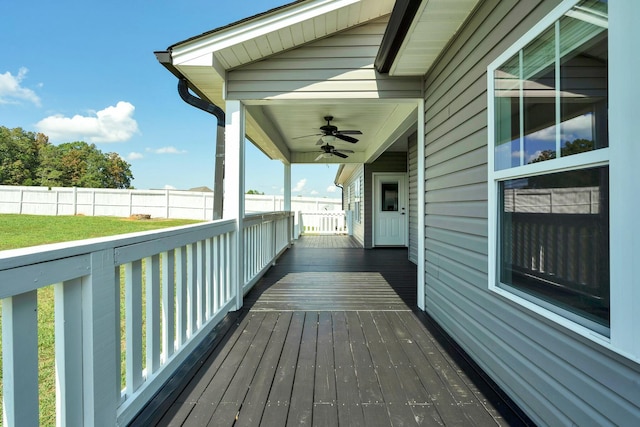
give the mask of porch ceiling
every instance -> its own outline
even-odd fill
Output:
[[[247,107],[246,133],[248,138],[269,157],[288,163],[365,163],[374,160],[417,123],[417,107],[422,97],[422,78],[439,52],[454,33],[477,1],[465,0],[423,0],[417,15],[395,61],[390,75],[378,73],[374,68],[375,51],[380,48],[381,36],[375,46],[345,45],[346,59],[334,58],[335,66],[319,65],[308,82],[301,82],[307,74],[305,70],[279,71],[280,81],[271,80],[262,73],[260,67],[272,58],[302,60],[295,54],[310,46],[329,49],[330,39],[337,35],[354,33],[362,40],[377,40],[370,33],[358,34],[359,29],[371,24],[385,26],[394,9],[395,0],[304,0],[295,2],[175,44],[169,48],[172,72],[188,79],[192,92],[224,109],[226,99],[240,99]],[[353,150],[346,159],[333,156],[315,160],[321,154],[317,136],[320,126],[326,125],[324,116],[334,116],[332,124],[340,129],[361,130],[363,134],[354,136],[360,141],[354,144],[338,140],[331,144],[337,149]],[[433,41],[430,45],[431,59],[416,66],[414,51],[427,40]],[[433,20],[446,18],[447,24],[431,25]],[[344,65],[348,59],[354,62],[348,66]],[[250,85],[244,85],[251,78]]]

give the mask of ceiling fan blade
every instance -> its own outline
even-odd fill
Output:
[[[345,135],[340,134],[342,133],[338,133],[334,135],[337,138],[347,142],[354,143],[358,142],[358,139]]]
[[[340,134],[355,135],[362,135],[362,132],[358,130],[340,130],[336,133]]]
[[[304,138],[315,136],[321,136],[324,134],[320,134],[316,133],[317,134],[313,134],[307,135],[291,138],[292,140]]]
[[[323,158],[325,153],[322,153],[318,155],[314,160],[315,161],[317,161]]]
[[[331,153],[341,158],[347,158],[348,156],[338,151],[334,151]]]

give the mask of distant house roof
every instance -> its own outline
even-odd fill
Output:
[[[200,187],[195,187],[188,190],[188,191],[197,192],[213,192],[213,190],[206,186],[198,186]]]

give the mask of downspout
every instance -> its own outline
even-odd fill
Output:
[[[214,187],[213,220],[221,219],[223,214],[223,195],[224,191],[223,184],[224,177],[225,137],[225,113],[221,108],[214,104],[206,101],[191,94],[188,87],[188,81],[177,68],[172,65],[171,51],[156,51],[155,54],[159,62],[173,74],[178,78],[178,91],[181,98],[190,105],[200,109],[213,115],[217,118],[217,129],[215,159],[214,174]]]
[[[223,195],[224,167],[225,147],[224,143],[225,139],[225,113],[221,108],[214,104],[203,100],[189,93],[188,86],[188,82],[186,78],[180,78],[178,85],[178,91],[181,98],[190,105],[200,109],[213,115],[217,118],[217,129],[215,159],[214,180],[213,220],[221,219],[223,215]]]

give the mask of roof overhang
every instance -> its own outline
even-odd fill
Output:
[[[376,68],[381,72],[388,73],[392,76],[424,76],[429,70],[464,23],[482,0],[397,0],[391,17],[389,26],[376,60]]]
[[[479,0],[307,0],[297,1],[174,44],[165,51],[156,53],[160,62],[177,77],[187,79],[190,89],[199,97],[224,109],[227,99],[240,100],[246,107],[246,136],[269,157],[288,163],[313,163],[318,153],[303,152],[298,138],[323,125],[322,117],[332,115],[341,129],[366,129],[367,136],[355,146],[341,147],[356,151],[347,159],[333,158],[319,160],[324,163],[370,163],[395,143],[397,138],[417,122],[417,104],[423,102],[422,78]],[[321,44],[335,36],[380,22],[384,24],[384,35],[375,47],[379,57],[384,59],[385,69],[374,69],[375,50],[368,66],[364,63],[345,75],[365,75],[375,86],[374,92],[347,91],[328,96],[322,84],[337,79],[344,79],[343,75],[329,75],[326,81],[307,85],[306,91],[264,95],[267,82],[255,80],[251,84],[264,86],[248,97],[234,88],[242,85],[242,79],[263,62],[304,50],[307,46]],[[386,56],[381,52],[398,53],[394,56]],[[421,50],[424,45],[429,51],[428,55]],[[382,95],[375,90],[387,90]],[[307,146],[315,148],[312,140]],[[344,48],[359,49],[356,45]]]

